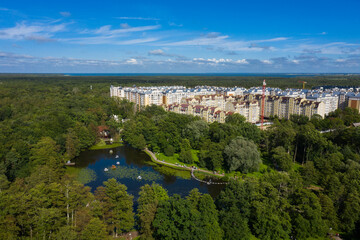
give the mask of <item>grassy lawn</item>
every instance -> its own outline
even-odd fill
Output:
[[[179,161],[179,154],[176,153],[172,156],[166,156],[165,154],[161,153],[157,153],[155,154],[158,160],[164,161],[168,163],[176,164],[177,163],[182,165],[191,166],[198,166],[197,164],[199,161],[197,154],[199,153],[199,150],[196,150],[192,149],[191,152],[192,152],[192,156],[194,160],[194,163],[190,164],[183,163]]]
[[[250,173],[242,173],[238,171],[234,171],[229,173],[226,173],[225,176],[229,178],[235,178],[237,176],[238,178],[242,178],[243,176],[250,177],[260,178],[263,174],[264,172],[268,171],[269,167],[269,166],[263,163],[262,163],[259,168],[259,171]]]
[[[172,156],[166,156],[165,154],[161,153],[157,153],[155,154],[158,160],[165,161],[163,162],[174,164],[184,165],[188,167],[195,166],[200,169],[208,171],[212,171],[204,168],[200,168],[198,165],[199,160],[198,156],[199,150],[195,150],[193,149],[191,150],[194,161],[194,163],[190,164],[182,163],[184,162],[179,161],[179,154],[177,154],[177,153]],[[195,172],[195,174],[199,179],[203,179],[206,176],[210,176],[214,177],[215,175],[207,173],[201,172]],[[172,167],[183,171],[184,171],[182,167]],[[220,176],[215,176],[218,177]]]
[[[192,164],[186,164],[179,161],[179,154],[177,154],[177,153],[172,156],[167,156],[163,153],[157,153],[155,154],[157,158],[158,159],[167,163],[183,165],[190,167],[191,166],[195,166],[202,170],[212,171],[207,169],[198,167],[198,164],[199,160],[197,155],[199,152],[199,150],[195,150],[191,149],[194,161],[194,163]],[[217,170],[218,173],[225,173],[225,177],[226,179],[238,177],[236,178],[240,179],[244,177],[249,177],[258,178],[262,177],[264,173],[270,170],[271,171],[276,171],[266,164],[262,163],[259,168],[259,171],[245,174],[238,171],[234,171],[226,174],[224,170]],[[195,174],[201,179],[205,176],[210,174],[196,172]],[[301,168],[301,164],[296,163],[294,164],[293,165],[293,170],[296,171],[300,168]],[[182,168],[180,167],[173,167],[171,168],[182,170]]]
[[[105,141],[101,139],[99,143],[96,144],[89,148],[90,150],[94,150],[105,149],[113,148],[121,146],[123,146],[123,143],[121,142],[114,142],[113,144],[109,144],[109,145],[105,143]]]

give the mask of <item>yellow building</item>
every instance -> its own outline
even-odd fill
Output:
[[[360,98],[358,97],[350,97],[348,100],[348,107],[355,109],[357,109],[360,113]]]

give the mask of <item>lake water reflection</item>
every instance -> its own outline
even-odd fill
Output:
[[[143,152],[127,146],[123,146],[112,149],[93,150],[83,151],[76,160],[76,168],[92,170],[96,175],[96,179],[85,184],[91,187],[93,191],[105,181],[110,178],[114,177],[121,183],[126,185],[128,189],[128,193],[133,195],[137,199],[141,186],[155,182],[163,186],[168,191],[169,195],[178,194],[184,197],[194,188],[198,188],[201,193],[208,193],[213,197],[217,196],[221,190],[226,185],[208,185],[197,181],[191,178],[189,171],[181,171],[173,169],[153,163],[148,155]],[[112,164],[116,166],[116,170],[111,169]],[[110,170],[107,172],[103,171],[106,167]],[[143,179],[137,179],[139,174]],[[116,165],[118,161],[120,165]]]

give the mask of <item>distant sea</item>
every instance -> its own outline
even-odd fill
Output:
[[[338,73],[324,73],[320,74],[296,73],[63,73],[63,75],[74,76],[246,76],[256,76],[279,77],[291,77],[312,76],[336,75],[356,75],[358,74]]]

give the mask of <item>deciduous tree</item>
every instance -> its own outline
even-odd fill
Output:
[[[230,142],[225,148],[224,152],[226,161],[229,167],[230,171],[238,170],[245,173],[256,171],[258,170],[261,163],[260,155],[256,145],[252,141],[246,140],[241,137],[237,137]]]

